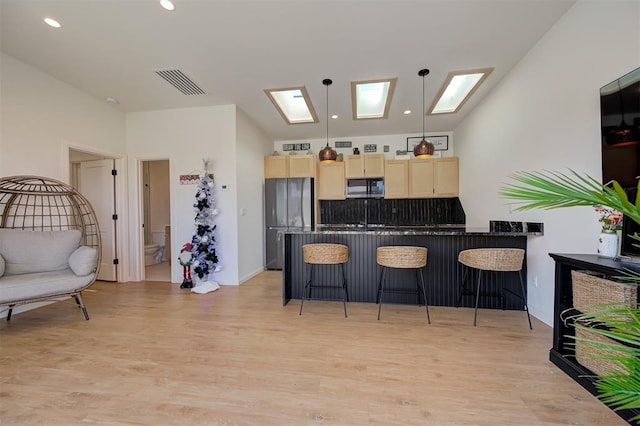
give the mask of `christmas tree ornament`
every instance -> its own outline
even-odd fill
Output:
[[[181,249],[180,254],[178,258],[179,262],[183,267],[183,281],[180,288],[193,288],[193,283],[191,277],[191,266],[193,262],[192,253],[191,255],[192,243],[185,243]]]

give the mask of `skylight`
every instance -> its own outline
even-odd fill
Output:
[[[450,72],[434,101],[426,114],[435,114],[454,113],[458,111],[493,70],[495,68],[484,68],[471,70]]]
[[[289,124],[318,123],[318,119],[305,87],[302,86],[298,87],[293,87],[277,89],[265,89],[264,91],[285,121]]]
[[[361,81],[355,81],[351,82],[353,120],[366,119],[387,118],[393,94],[397,79],[395,78]]]

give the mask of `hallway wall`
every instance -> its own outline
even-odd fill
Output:
[[[194,229],[194,211],[193,207],[196,185],[179,185],[179,175],[199,173],[203,170],[202,158],[211,158],[211,171],[215,176],[215,186],[212,192],[216,206],[221,210],[215,220],[217,227],[215,232],[218,256],[222,270],[211,277],[222,284],[238,285],[238,257],[236,187],[236,150],[235,105],[175,109],[129,113],[127,117],[127,149],[130,170],[138,170],[138,161],[159,158],[168,158],[170,163],[169,184],[171,195],[171,247],[167,249],[174,260],[185,242],[190,242]],[[130,209],[132,217],[139,217],[137,193],[140,186],[137,174],[131,173],[129,187],[131,196]],[[178,262],[172,262],[172,283],[182,282],[182,270]],[[133,251],[139,246],[140,235],[135,233],[130,235],[129,245]],[[132,264],[132,276],[139,266]],[[221,190],[223,184],[232,190]]]

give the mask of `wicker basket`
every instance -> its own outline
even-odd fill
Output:
[[[625,367],[617,361],[609,359],[602,358],[602,355],[619,353],[612,349],[610,350],[596,349],[588,342],[583,341],[578,339],[582,338],[609,343],[622,347],[613,340],[599,334],[580,328],[575,329],[577,339],[575,343],[575,352],[576,360],[582,365],[598,375],[610,374],[616,372],[626,372]]]
[[[382,247],[378,247],[376,252],[377,258],[377,262],[379,265],[393,268],[420,268],[425,266],[427,262],[427,248],[423,247],[405,246],[384,246]]]
[[[607,308],[637,308],[637,287],[605,279],[575,270],[571,272],[572,276],[573,306],[577,309],[585,313],[592,312],[602,309],[602,305],[608,305]]]
[[[309,244],[303,245],[303,258],[305,263],[314,264],[338,264],[347,262],[349,257],[349,250],[346,245],[325,243],[317,243],[313,244]]]

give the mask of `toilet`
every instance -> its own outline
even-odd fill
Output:
[[[161,263],[163,255],[163,247],[158,244],[152,243],[154,244],[149,244],[144,246],[145,256],[145,266],[147,266]]]
[[[165,233],[165,229],[160,231],[152,231],[152,239],[153,241],[149,244],[145,244],[144,250],[145,254],[145,266],[153,265],[158,264],[163,262],[164,253]]]

